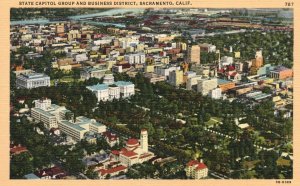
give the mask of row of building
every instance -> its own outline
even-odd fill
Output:
[[[106,126],[100,123],[93,119],[87,118],[83,116],[78,117],[74,118],[74,114],[63,106],[59,106],[51,103],[51,99],[41,99],[39,100],[35,100],[35,107],[31,109],[31,116],[35,121],[39,122],[43,122],[44,126],[48,129],[54,129],[58,128],[62,132],[73,138],[74,140],[79,141],[85,137],[84,135],[88,132],[101,133],[106,132]]]

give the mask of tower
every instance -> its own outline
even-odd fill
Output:
[[[148,133],[146,129],[142,129],[141,132],[140,136],[141,148],[144,153],[148,152]]]
[[[190,63],[196,64],[200,64],[200,46],[198,45],[193,45],[188,48],[187,57],[187,62]]]

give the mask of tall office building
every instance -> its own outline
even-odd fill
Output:
[[[193,45],[189,47],[188,50],[187,55],[187,59],[188,63],[200,64],[200,46],[198,45]]]
[[[178,86],[182,84],[183,82],[183,71],[181,70],[175,70],[171,72],[170,71],[169,79],[169,83],[174,86]]]
[[[217,88],[218,84],[217,78],[208,79],[210,78],[206,79],[198,80],[197,88],[197,92],[203,93],[201,94],[203,95],[208,95],[213,89]]]
[[[256,58],[252,60],[252,65],[250,69],[250,74],[252,75],[256,75],[259,68],[263,66],[263,57],[261,49],[260,51],[257,51],[255,57]]]

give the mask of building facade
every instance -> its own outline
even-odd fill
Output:
[[[100,78],[104,77],[105,73],[107,70],[106,68],[101,68],[85,67],[87,68],[83,68],[80,72],[80,76],[82,80],[83,79],[88,80],[89,78],[93,78],[102,79]]]
[[[209,79],[204,79],[198,80],[197,88],[197,92],[203,93],[201,94],[203,95],[208,95],[213,89],[217,88],[218,83],[217,82],[217,78],[210,79],[208,78]]]
[[[58,126],[57,121],[65,118],[65,112],[70,111],[65,108],[64,106],[60,106],[53,104],[51,104],[51,100],[49,99],[42,99],[38,100],[35,100],[35,107],[31,109],[31,117],[37,121],[39,122],[43,122],[45,127],[48,129],[55,128],[59,127]]]
[[[145,54],[143,53],[137,53],[133,54],[126,54],[124,57],[125,61],[128,61],[129,64],[144,64],[145,62]]]
[[[20,74],[16,79],[16,84],[17,88],[24,88],[29,89],[33,88],[46,86],[50,86],[50,77],[44,74],[40,73],[30,73],[28,74]]]
[[[173,70],[175,71],[171,71],[170,73],[168,82],[172,85],[174,86],[178,86],[182,84],[183,82],[183,71],[181,70]]]
[[[270,77],[275,79],[279,79],[280,80],[288,78],[293,77],[293,70],[282,66],[280,66],[274,69],[275,70],[270,71]]]
[[[206,165],[202,162],[202,159],[199,163],[197,160],[191,160],[186,166],[186,174],[188,178],[195,179],[202,179],[207,177],[208,175],[208,169]]]
[[[149,160],[155,156],[152,152],[148,151],[148,135],[147,130],[143,129],[142,128],[140,135],[140,141],[136,139],[132,138],[128,139],[126,143],[126,146],[120,150],[113,150],[112,153],[114,160],[119,161],[120,161],[122,165],[127,166],[131,166],[138,163],[142,163]]]
[[[112,84],[98,84],[91,86],[87,86],[86,88],[93,92],[96,96],[98,100],[98,102],[101,101],[105,101],[122,98],[126,98],[131,96],[135,94],[134,84],[130,82],[122,81],[118,81]]]
[[[97,120],[87,118],[83,116],[81,116],[76,118],[75,122],[74,122],[70,120],[59,120],[58,122],[58,126],[62,132],[66,134],[71,137],[77,141],[79,141],[84,138],[84,134],[87,132],[101,133],[106,132],[106,126],[96,121]]]
[[[191,63],[200,64],[200,46],[198,45],[194,45],[188,48],[187,59],[188,63]]]

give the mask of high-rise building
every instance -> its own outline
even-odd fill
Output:
[[[174,86],[178,86],[183,83],[183,71],[181,70],[173,70],[175,71],[171,71],[169,75],[169,83]]]
[[[198,80],[201,80],[202,76],[198,75],[191,77],[187,79],[186,85],[186,89],[188,90],[192,90],[193,88],[193,86],[197,86]]]
[[[190,63],[200,64],[200,46],[198,45],[194,45],[188,48],[187,56],[187,60],[189,64]]]
[[[64,25],[63,23],[62,25],[58,25],[56,26],[56,30],[55,30],[57,34],[64,33],[65,32]]]
[[[263,60],[262,51],[260,50],[261,51],[257,51],[255,57],[256,58],[252,60],[252,65],[250,69],[250,74],[252,75],[256,75],[259,68],[263,66]]]
[[[198,81],[197,88],[197,92],[203,93],[201,94],[203,95],[208,95],[213,89],[217,88],[218,84],[217,78],[208,79],[210,78],[206,79],[203,79]]]
[[[35,107],[31,109],[31,117],[37,121],[39,122],[39,121],[43,122],[45,127],[49,129],[58,127],[57,122],[59,120],[65,119],[65,112],[71,112],[64,107],[65,106],[60,106],[53,104],[51,104],[51,99],[41,99],[37,100],[34,100],[35,106]]]
[[[255,56],[255,60],[253,61],[252,66],[254,66],[256,68],[260,68],[263,64],[263,60],[262,51],[260,50],[261,51],[257,51]]]

